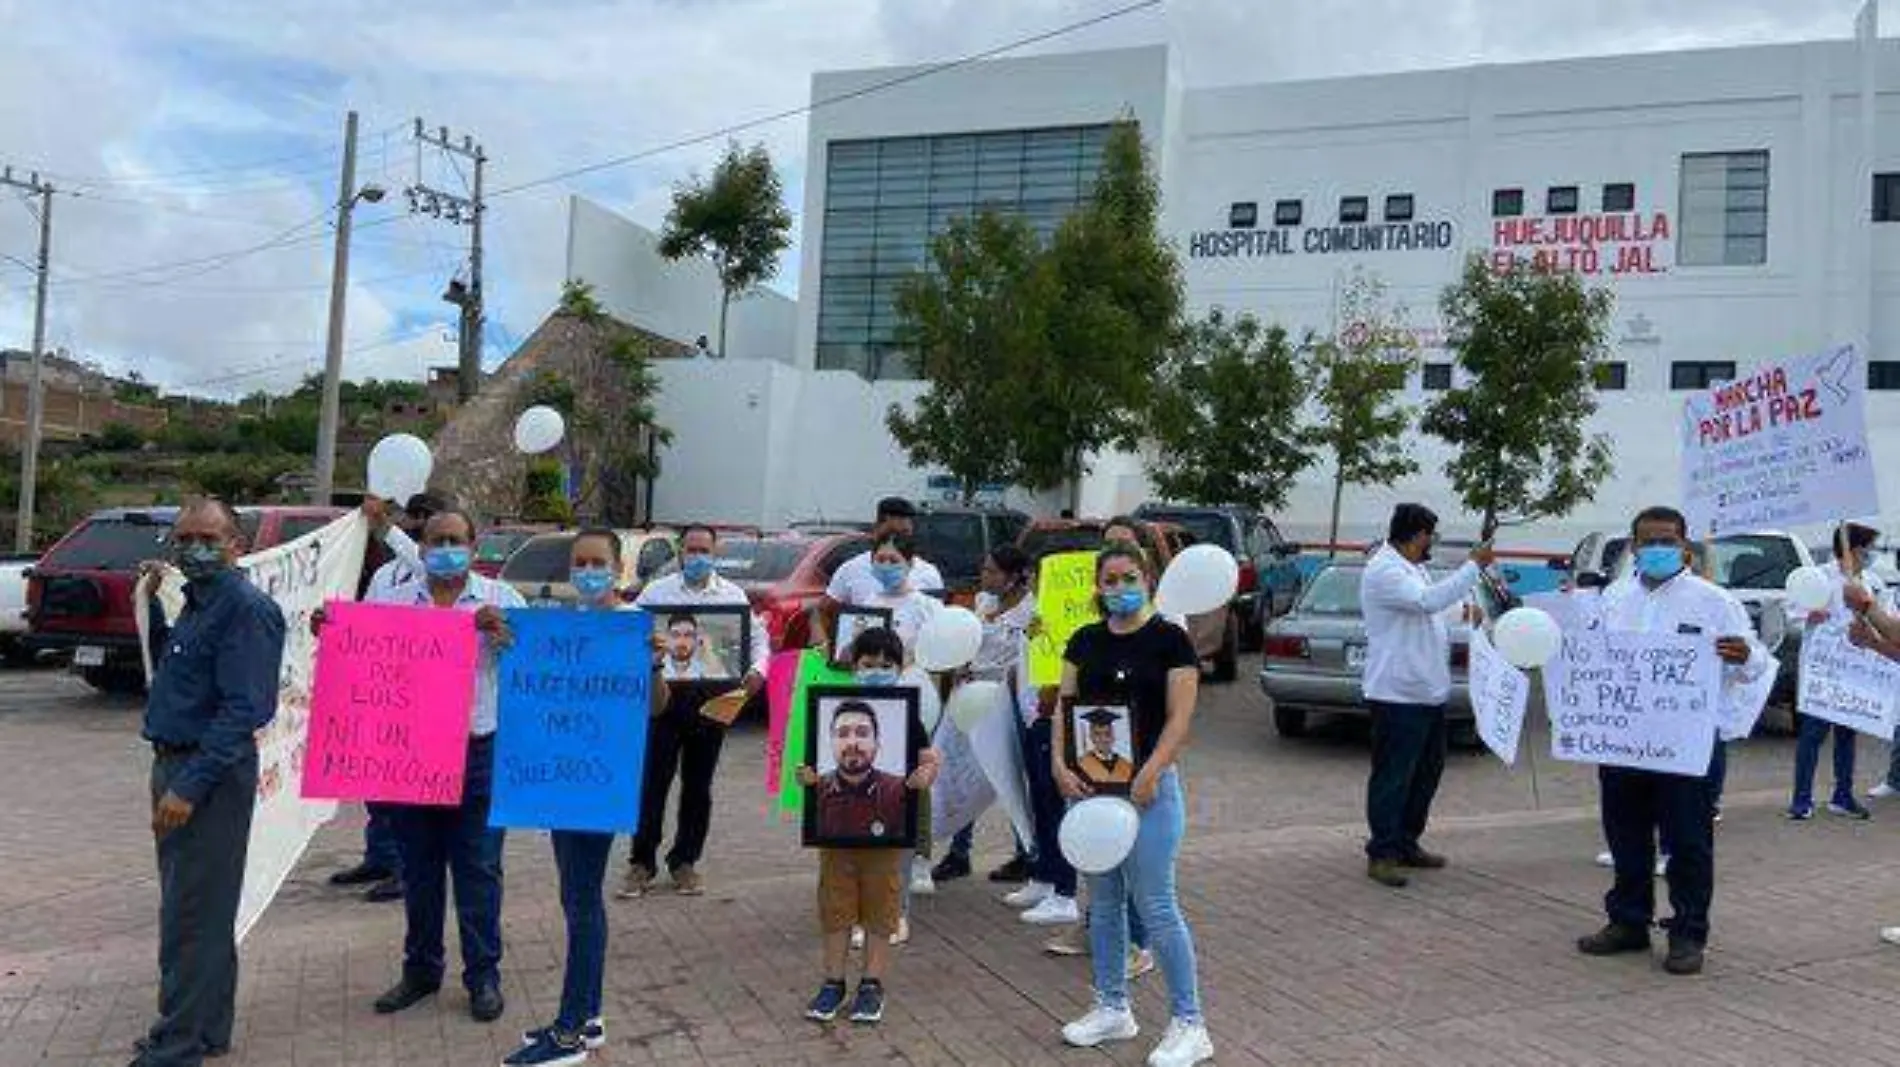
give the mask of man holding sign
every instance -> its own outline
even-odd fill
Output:
[[[1599,626],[1611,636],[1652,635],[1669,638],[1633,658],[1644,662],[1620,666],[1639,677],[1632,679],[1605,665],[1606,675],[1585,690],[1597,695],[1603,732],[1628,722],[1652,720],[1676,734],[1691,735],[1697,751],[1713,753],[1722,689],[1745,684],[1767,667],[1768,655],[1755,641],[1745,608],[1726,591],[1691,572],[1687,521],[1675,508],[1651,507],[1638,514],[1631,529],[1636,571],[1604,591]],[[1649,951],[1654,907],[1654,868],[1657,833],[1671,844],[1667,874],[1672,910],[1665,970],[1678,976],[1702,971],[1713,885],[1713,794],[1705,780],[1708,758],[1693,768],[1653,769],[1677,755],[1673,745],[1649,742],[1598,746],[1614,755],[1589,756],[1559,720],[1552,734],[1561,758],[1599,763],[1602,821],[1615,868],[1615,883],[1605,899],[1608,925],[1577,943],[1581,953],[1600,956]],[[1722,665],[1718,691],[1696,694],[1679,704],[1673,694],[1640,708],[1623,698],[1643,683],[1691,676],[1702,648],[1713,652]],[[1568,701],[1551,701],[1554,716],[1566,716]]]

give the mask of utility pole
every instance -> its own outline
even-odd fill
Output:
[[[465,404],[479,393],[481,374],[481,356],[485,317],[482,280],[483,260],[484,172],[487,159],[483,147],[466,134],[456,143],[445,125],[433,133],[426,131],[422,118],[415,119],[414,140],[471,161],[473,174],[468,196],[457,195],[419,180],[407,190],[411,212],[445,218],[452,224],[467,224],[471,229],[468,282],[451,279],[443,298],[459,308],[458,343],[458,400]]]
[[[340,394],[353,212],[357,201],[379,202],[385,193],[373,183],[358,190],[355,183],[358,115],[353,109],[347,113],[335,224],[335,242],[324,372],[321,394],[319,435],[312,503],[327,506],[333,495],[340,416]],[[270,402],[266,392],[266,414],[268,418]]]
[[[27,406],[27,424],[21,464],[21,476],[16,523],[16,552],[25,553],[32,549],[38,457],[43,417],[42,381],[50,250],[53,185],[41,181],[36,171],[25,182],[15,178],[10,166],[0,173],[0,184],[21,189],[40,198],[36,294],[31,359],[31,373]]]

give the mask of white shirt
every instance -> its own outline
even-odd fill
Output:
[[[874,572],[871,552],[864,552],[848,560],[836,570],[826,590],[826,595],[838,603],[849,606],[872,606],[874,599],[885,595],[882,583],[878,581]],[[920,557],[913,557],[907,582],[910,587],[923,593],[944,592],[945,586],[939,570],[931,563]]]
[[[676,573],[655,579],[646,585],[636,599],[636,607],[658,614],[668,608],[687,608],[702,606],[750,607],[750,601],[742,588],[715,572],[703,587],[695,588],[687,583],[683,575]],[[764,677],[768,671],[770,656],[769,637],[762,621],[755,612],[749,612],[748,645],[745,655],[750,671]]]
[[[497,651],[484,637],[481,642],[481,653],[476,675],[476,690],[470,725],[470,736],[484,737],[495,733],[498,721]],[[475,612],[486,605],[502,609],[527,607],[526,601],[510,586],[470,572],[460,597],[453,606],[456,611]],[[426,607],[435,607],[426,576],[418,576],[379,591],[373,588],[366,598],[367,602]]]
[[[904,592],[894,595],[881,593],[862,606],[887,609],[893,613],[891,626],[902,642],[906,652],[907,662],[914,653],[915,642],[923,626],[939,611],[945,610],[942,603],[923,592],[907,588]]]
[[[1015,682],[1014,704],[1024,723],[1033,723],[1036,717],[1037,703],[1036,689],[1029,681],[1027,631],[1036,616],[1034,597],[1026,595],[1013,609],[1001,610],[999,598],[990,593],[978,593],[975,600],[975,611],[983,627],[983,641],[970,668],[973,677],[1008,684]]]
[[[1740,665],[1722,664],[1721,718],[1728,719],[1743,687],[1759,678],[1774,662],[1757,638],[1745,608],[1730,592],[1686,570],[1652,590],[1632,574],[1613,583],[1603,592],[1600,627],[1617,632],[1671,633],[1698,632],[1713,640],[1725,637],[1744,637],[1749,645],[1749,659]]]
[[[384,544],[395,554],[395,558],[382,565],[373,575],[364,597],[364,601],[381,602],[398,585],[426,577],[417,544],[402,529],[390,525],[383,537]]]
[[[1830,580],[1832,589],[1829,604],[1826,609],[1831,621],[1838,622],[1851,620],[1852,612],[1848,610],[1844,601],[1843,590],[1847,580],[1838,560],[1826,564],[1821,568]],[[1876,603],[1885,607],[1887,603],[1887,585],[1871,568],[1863,570],[1858,579],[1858,584],[1873,597]]]
[[[1363,688],[1367,701],[1440,707],[1448,701],[1451,693],[1449,618],[1447,610],[1459,604],[1475,589],[1480,573],[1476,564],[1468,561],[1448,578],[1434,584],[1426,567],[1410,562],[1388,543],[1381,545],[1366,565],[1361,584],[1361,604],[1367,643]]]

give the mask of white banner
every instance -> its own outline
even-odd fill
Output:
[[[258,732],[259,777],[236,933],[241,942],[269,905],[320,827],[336,813],[336,803],[301,800],[298,794],[309,721],[309,707],[316,641],[311,629],[311,615],[329,599],[354,600],[368,539],[368,528],[360,513],[353,513],[296,540],[240,559],[239,566],[248,578],[277,602],[285,617],[286,633],[277,712],[273,722]],[[181,576],[171,570],[158,594],[168,618],[175,619],[183,604]],[[136,606],[142,646],[150,647],[145,638],[148,609],[143,599]]]
[[[1548,711],[1552,722],[1553,757],[1570,762],[1611,765],[1697,777],[1707,773],[1718,721],[1721,675],[1711,636],[1599,631],[1585,634],[1565,633],[1559,653],[1543,670]]]
[[[1864,404],[1867,371],[1864,358],[1851,344],[1806,357],[1760,366],[1729,382],[1690,395],[1685,402],[1682,435],[1683,506],[1691,530],[1705,537],[1836,521],[1879,514],[1873,458],[1866,436]]]
[[[970,749],[990,786],[996,801],[1001,804],[1021,840],[1026,843],[1035,840],[1029,810],[1019,722],[1013,711],[1010,695],[1005,691],[999,694],[999,706],[981,719],[969,736]]]
[[[996,800],[996,794],[976,755],[969,737],[946,714],[938,725],[934,741],[941,761],[939,773],[931,792],[931,833],[933,838],[945,840],[973,822]]]
[[[1778,680],[1780,662],[1771,655],[1766,666],[1753,680],[1731,687],[1724,687],[1718,730],[1720,741],[1744,740],[1750,737],[1766,708]]]
[[[1514,766],[1519,747],[1530,694],[1530,680],[1527,674],[1504,659],[1481,628],[1473,628],[1469,644],[1468,687],[1477,731],[1484,744],[1508,766]]]
[[[1808,630],[1802,644],[1797,699],[1799,713],[1857,730],[1885,741],[1893,739],[1897,701],[1900,697],[1900,665],[1852,645],[1847,636],[1849,623],[1845,620],[1823,623]]]

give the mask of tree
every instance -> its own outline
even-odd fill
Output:
[[[677,188],[659,245],[661,255],[671,260],[704,255],[710,257],[722,283],[717,355],[726,355],[727,320],[730,301],[754,290],[777,275],[779,255],[791,245],[792,215],[784,205],[782,182],[763,143],[744,150],[733,140],[708,180],[696,179]]]
[[[532,393],[556,404],[567,402],[568,433],[563,448],[579,474],[578,507],[616,526],[634,526],[641,516],[641,486],[659,475],[658,447],[672,440],[672,432],[658,425],[654,403],[661,388],[646,340],[620,326],[603,312],[587,283],[574,279],[565,286],[559,308],[580,332],[585,351],[564,381],[537,382]]]
[[[1167,499],[1204,505],[1237,504],[1264,510],[1282,507],[1295,477],[1315,461],[1298,420],[1308,389],[1297,352],[1280,326],[1264,327],[1249,314],[1229,321],[1218,308],[1182,327],[1157,376],[1148,428],[1152,457],[1147,466],[1158,491]]]
[[[1328,545],[1337,546],[1343,493],[1347,485],[1386,485],[1419,469],[1403,443],[1414,412],[1397,404],[1415,360],[1416,343],[1385,304],[1383,285],[1369,276],[1358,272],[1347,282],[1333,336],[1317,340],[1310,355],[1310,370],[1319,420],[1308,431],[1309,441],[1332,459],[1333,479]]]
[[[1448,443],[1458,452],[1446,469],[1466,508],[1483,516],[1483,536],[1488,538],[1499,526],[1564,515],[1589,499],[1612,468],[1611,443],[1604,435],[1585,436],[1585,423],[1596,410],[1595,369],[1604,356],[1613,297],[1605,289],[1588,289],[1574,273],[1524,268],[1495,272],[1481,255],[1468,259],[1461,281],[1445,290],[1440,302],[1450,345],[1468,383],[1448,391],[1427,407],[1420,428]]]
[[[1020,437],[1035,422],[1035,380],[1049,360],[1048,321],[1055,294],[1054,278],[1033,229],[1022,218],[985,211],[974,218],[957,218],[932,242],[932,270],[905,278],[895,297],[900,341],[911,351],[928,390],[909,412],[893,404],[885,417],[888,429],[915,465],[940,465],[956,478],[967,504],[985,481],[1016,482],[1023,478]]]

